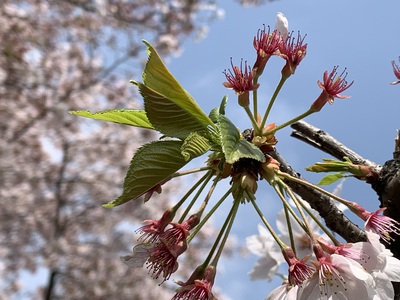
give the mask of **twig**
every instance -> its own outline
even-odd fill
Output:
[[[370,167],[372,171],[378,174],[382,167],[379,165],[364,158],[350,149],[345,146],[337,140],[327,133],[322,130],[311,125],[304,121],[300,121],[290,125],[294,129],[291,136],[296,138],[322,151],[327,153],[340,160],[343,160],[343,157],[348,157],[352,163],[360,165],[364,165]]]

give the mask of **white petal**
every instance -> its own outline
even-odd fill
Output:
[[[388,276],[389,280],[399,282],[400,280],[400,260],[394,257],[390,256],[386,256],[386,263],[385,268],[381,271],[384,273]]]
[[[351,259],[345,257],[341,255],[333,254],[331,256],[332,260],[332,264],[343,273],[351,274],[353,276],[362,281],[367,281],[368,284],[372,284],[373,282],[372,276],[367,272],[365,270],[359,263]]]
[[[269,294],[265,300],[296,300],[297,298],[297,292],[298,286],[290,287],[289,288],[287,284],[282,284],[276,288]]]
[[[286,40],[286,39],[288,36],[288,21],[284,14],[280,12],[278,12],[276,20],[275,29],[278,33],[279,32],[282,38],[282,39]]]
[[[390,300],[394,299],[394,291],[393,286],[390,280],[384,273],[378,272],[374,272],[373,275],[375,283],[374,290],[376,294],[374,295],[373,300]]]
[[[121,256],[120,259],[128,266],[132,268],[141,268],[149,257],[150,253],[150,251],[154,246],[154,245],[150,243],[145,243],[147,244],[142,244],[136,245],[133,249],[133,254],[131,255]]]
[[[256,263],[256,264],[251,272],[249,272],[250,279],[253,280],[267,279],[269,282],[276,273],[278,268],[278,265],[276,261],[269,256],[266,257],[261,257]]]

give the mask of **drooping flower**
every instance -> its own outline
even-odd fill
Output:
[[[145,243],[152,243],[156,242],[159,238],[159,237],[164,231],[167,225],[172,221],[175,214],[171,209],[168,209],[159,220],[145,220],[141,223],[144,223],[145,225],[137,229],[135,232],[140,234],[138,241]]]
[[[391,62],[393,69],[394,74],[398,80],[398,81],[393,82],[390,84],[395,85],[400,83],[400,66],[396,64],[394,60],[391,61]],[[399,56],[399,60],[400,62],[400,58]]]
[[[311,277],[314,272],[314,268],[306,264],[306,262],[310,255],[307,256],[300,260],[296,256],[291,248],[288,247],[284,249],[283,248],[282,253],[289,266],[288,273],[288,278],[289,284],[293,286],[296,285],[300,285],[302,282]]]
[[[187,235],[192,228],[198,224],[199,220],[197,214],[193,215],[187,220],[181,223],[170,223],[174,216],[174,212],[168,209],[160,220],[147,220],[148,224],[138,229],[138,231],[144,234],[138,239],[144,242],[134,247],[132,255],[121,256],[121,260],[129,266],[133,268],[139,268],[146,264],[149,271],[154,279],[158,279],[162,275],[164,281],[169,279],[172,273],[176,271],[179,265],[177,261],[178,257],[187,250]],[[171,228],[164,230],[168,224],[171,224]]]
[[[161,274],[164,281],[168,280],[172,274],[177,270],[179,265],[177,261],[178,256],[179,256],[187,250],[186,238],[175,245],[169,246],[162,242],[157,243],[151,250],[148,258],[146,262],[149,272],[154,279],[158,279]]]
[[[144,243],[137,245],[133,248],[133,254],[119,257],[128,266],[132,268],[142,268],[146,263],[148,271],[154,279],[158,279],[162,275],[164,281],[168,280],[172,274],[178,269],[179,265],[177,261],[178,256],[179,256],[187,250],[187,244],[185,239],[175,245],[167,246],[163,241],[159,241],[156,243]]]
[[[171,246],[178,244],[178,243],[187,238],[187,236],[190,230],[196,226],[199,222],[199,219],[196,213],[195,215],[190,216],[189,219],[181,223],[169,223],[173,226],[172,227],[160,234],[160,240],[162,240],[166,245]]]
[[[288,36],[285,42],[279,44],[280,56],[286,60],[286,63],[282,70],[282,74],[284,77],[288,77],[294,74],[297,67],[306,55],[307,44],[303,44],[305,37],[301,37],[299,32],[297,38],[293,37],[293,33]]]
[[[249,105],[249,92],[258,88],[260,84],[253,84],[253,79],[256,72],[248,66],[246,60],[243,70],[243,61],[241,61],[240,67],[233,65],[232,58],[231,61],[232,71],[230,70],[223,72],[226,77],[227,81],[222,83],[226,88],[233,89],[238,96],[239,97],[238,101],[241,106],[245,107]]]
[[[314,102],[311,107],[315,112],[320,111],[324,105],[328,102],[331,104],[334,102],[334,98],[345,99],[350,98],[350,96],[341,95],[341,93],[350,87],[354,82],[353,80],[350,84],[346,81],[347,74],[346,67],[338,77],[337,72],[338,66],[335,66],[332,71],[328,75],[328,71],[325,71],[323,77],[323,82],[318,81],[317,83],[319,87],[323,90],[319,97]]]
[[[217,300],[217,298],[213,295],[212,290],[213,285],[215,280],[216,270],[214,266],[210,265],[205,268],[205,269],[201,266],[197,268],[187,282],[177,282],[181,287],[176,290],[176,293],[172,299],[173,300]]]

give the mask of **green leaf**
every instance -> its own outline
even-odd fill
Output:
[[[132,82],[137,85],[144,100],[144,106],[149,120],[158,131],[167,136],[184,139],[192,132],[205,132],[207,129],[196,117],[163,95],[152,89],[144,84],[136,82]]]
[[[107,208],[117,206],[137,198],[145,193],[156,185],[167,179],[174,173],[184,166],[187,162],[181,154],[182,141],[172,140],[160,140],[146,144],[140,148],[138,150],[132,158],[123,186],[123,191],[121,196],[103,206]]]
[[[183,144],[181,148],[181,153],[185,159],[186,160],[188,160],[199,156],[202,155],[208,151],[211,147],[207,139],[204,137],[194,132],[193,131],[186,139]]]
[[[218,115],[223,114],[221,115],[225,115],[225,110],[227,102],[228,97],[226,96],[224,96],[221,102],[220,106],[213,109],[212,110],[209,115],[210,119],[215,123],[219,122],[218,121]]]
[[[344,176],[342,172],[337,173],[329,174],[323,177],[317,185],[329,185],[337,181],[342,178],[347,177],[349,177],[345,175]]]
[[[151,89],[157,92],[176,104],[199,121],[204,127],[213,126],[213,123],[207,115],[203,111],[196,102],[189,94],[179,83],[169,71],[164,64],[156,51],[147,41],[143,41],[147,46],[147,50],[149,57],[142,76],[144,84]]]
[[[145,110],[121,109],[114,109],[110,110],[106,110],[93,113],[87,110],[71,111],[68,113],[75,115],[98,120],[102,120],[121,124],[150,129],[154,129],[153,125],[148,121]]]
[[[261,150],[253,144],[242,138],[239,131],[231,121],[227,117],[223,115],[219,115],[218,120],[222,150],[225,156],[226,162],[232,164],[237,161],[241,158],[250,158],[261,162],[265,162],[265,157]]]

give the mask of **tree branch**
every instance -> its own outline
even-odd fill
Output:
[[[304,121],[300,121],[290,125],[294,129],[291,136],[296,138],[322,151],[327,153],[342,161],[344,156],[348,157],[352,163],[360,165],[364,165],[370,167],[375,173],[379,173],[382,167],[379,165],[364,158],[335,139],[332,136],[320,129],[311,125]]]

